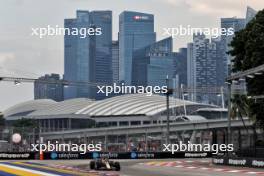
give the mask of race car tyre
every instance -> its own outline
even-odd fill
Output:
[[[115,162],[114,165],[116,171],[120,171],[121,170],[120,163],[119,162]]]
[[[95,166],[95,170],[99,170],[101,168],[101,164],[100,163],[96,163]]]
[[[90,169],[93,170],[95,169],[95,161],[91,161],[90,164]]]

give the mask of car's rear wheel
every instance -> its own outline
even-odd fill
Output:
[[[96,163],[95,166],[95,170],[99,170],[101,168],[101,164],[100,163]]]
[[[120,163],[119,162],[115,162],[114,165],[116,171],[120,171],[121,170]]]
[[[93,170],[95,169],[95,161],[91,161],[90,164],[90,169]]]

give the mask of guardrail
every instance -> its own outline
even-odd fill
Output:
[[[78,136],[94,137],[98,136],[115,135],[125,135],[134,134],[157,133],[161,133],[166,132],[166,124],[157,124],[153,125],[152,123],[152,125],[130,126],[122,127],[100,128],[94,128],[74,130],[73,130],[50,132],[41,133],[40,135],[46,139],[59,139],[64,138],[62,139],[71,138],[75,138]],[[171,132],[188,130],[201,130],[212,129],[227,128],[228,126],[228,120],[226,119],[223,119],[219,120],[213,120],[185,122],[174,123],[170,123],[170,130]],[[233,127],[243,127],[243,122],[240,120],[232,120],[231,125]],[[244,119],[244,122],[246,126],[252,126],[252,122],[248,119]]]

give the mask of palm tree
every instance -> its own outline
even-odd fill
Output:
[[[235,94],[231,100],[231,117],[234,118],[238,117],[242,119],[240,120],[243,120],[243,117],[249,117],[250,115],[249,101],[246,95],[243,95]]]
[[[237,117],[241,119],[245,128],[248,134],[248,130],[245,124],[243,117],[247,117],[251,119],[252,122],[253,120],[253,125],[252,127],[254,135],[254,141],[256,142],[254,145],[255,153],[256,151],[256,146],[258,141],[257,136],[257,131],[256,131],[258,127],[257,126],[258,122],[256,119],[256,115],[249,110],[251,110],[250,105],[252,102],[251,98],[250,100],[246,95],[241,95],[235,94],[231,101],[232,104],[231,107],[231,118],[237,118]]]

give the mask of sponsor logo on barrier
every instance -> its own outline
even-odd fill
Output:
[[[185,157],[200,157],[198,158],[202,157],[206,157],[207,155],[207,153],[185,153]]]
[[[95,158],[93,159],[98,158],[104,157],[103,158],[105,157],[108,158],[113,158],[118,159],[119,158],[119,154],[117,153],[103,153],[93,152],[92,154],[92,158]]]
[[[119,154],[117,153],[102,153],[101,152],[100,157],[115,158],[118,158]]]
[[[264,167],[264,161],[252,160],[252,166],[260,167]]]
[[[137,158],[137,153],[133,152],[131,152],[131,158],[133,159]]]
[[[245,159],[241,160],[239,160],[229,159],[228,162],[228,164],[234,165],[238,165],[239,167],[239,165],[243,166],[246,165],[246,160]]]
[[[26,159],[30,158],[31,154],[30,156],[30,153],[0,153],[0,159]]]
[[[53,152],[51,153],[50,154],[50,159],[56,160],[57,159],[80,159],[80,154],[78,153],[59,153]]]
[[[60,153],[62,154],[58,154],[58,158],[61,159],[79,159],[79,153],[71,154],[73,153]]]
[[[264,166],[264,160],[262,159],[243,158],[237,159],[239,158],[232,158],[234,159],[226,157],[222,158],[218,157],[217,158],[213,158],[212,162],[215,164],[231,165],[236,166],[240,166],[255,167],[259,167],[263,168]]]
[[[56,152],[52,152],[51,155],[51,159],[57,159],[58,155]]]
[[[216,164],[224,164],[224,159],[213,159],[213,163]]]
[[[94,152],[92,155],[92,156],[94,159],[99,157],[100,156],[98,152]]]
[[[155,154],[153,153],[138,153],[137,156],[137,158],[155,158]]]

